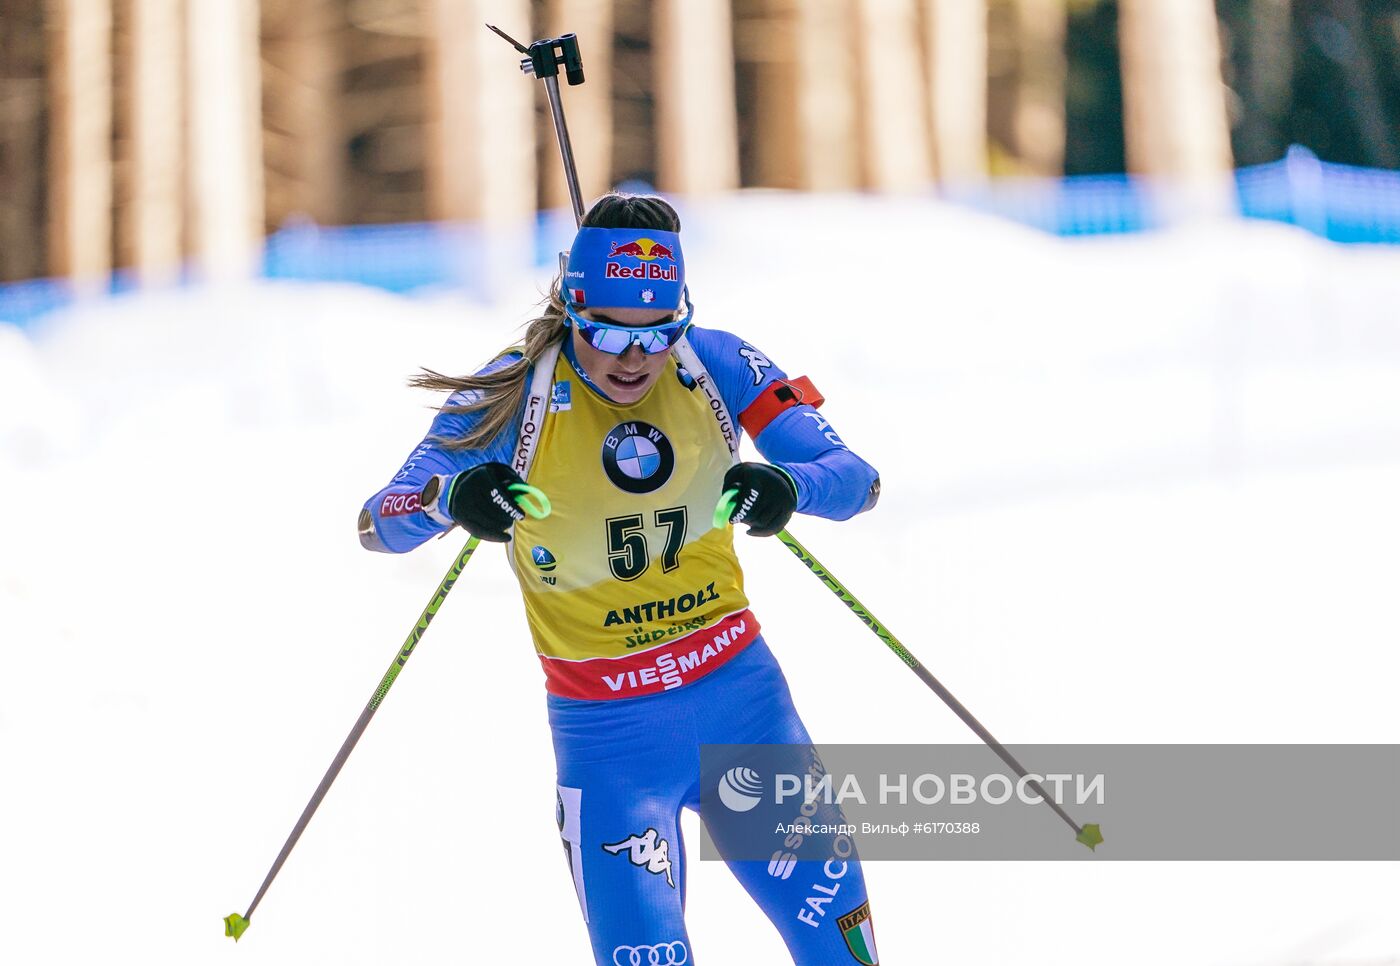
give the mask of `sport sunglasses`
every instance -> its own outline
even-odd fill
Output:
[[[645,327],[633,327],[601,322],[583,317],[570,302],[565,307],[569,319],[580,334],[594,349],[609,354],[619,355],[626,352],[634,342],[647,354],[659,354],[672,348],[690,325],[694,309],[686,292],[684,296],[685,312],[681,318],[657,325]]]

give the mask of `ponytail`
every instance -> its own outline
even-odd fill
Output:
[[[408,380],[409,387],[456,393],[471,393],[471,401],[461,404],[448,403],[441,411],[450,414],[481,413],[481,417],[464,436],[434,439],[445,449],[455,451],[484,448],[516,418],[527,390],[527,381],[533,367],[551,347],[562,342],[567,330],[563,323],[565,311],[561,296],[561,279],[556,277],[543,313],[528,324],[522,341],[501,351],[494,361],[517,355],[513,361],[489,373],[453,378],[426,368]]]

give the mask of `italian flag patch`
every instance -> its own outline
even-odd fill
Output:
[[[838,927],[842,934],[851,953],[857,961],[868,966],[877,966],[878,960],[873,931],[870,907],[867,901],[850,913],[840,917],[838,921]]]

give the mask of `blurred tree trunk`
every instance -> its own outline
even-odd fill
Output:
[[[845,0],[744,0],[736,6],[735,38],[736,57],[740,65],[739,76],[748,82],[740,93],[741,156],[745,161],[744,184],[802,190],[829,191],[855,189],[859,184],[858,150],[853,133],[856,128],[855,65],[849,35],[851,27],[849,5]]]
[[[112,0],[48,0],[50,114],[49,190],[50,272],[68,276],[84,288],[105,284],[112,268],[112,57]]]
[[[346,179],[344,137],[340,99],[341,41],[345,24],[338,0],[263,0],[262,27],[264,165],[267,197],[266,228],[274,229],[290,216],[303,215],[323,225],[343,221],[341,197]]]
[[[1067,14],[1063,0],[1018,0],[1016,6],[1019,31],[1022,38],[1022,96],[1018,97],[1015,132],[1021,156],[1035,173],[1055,177],[1063,176],[1066,132],[1065,92],[1067,68],[1066,48]]]
[[[939,180],[947,185],[982,182],[987,177],[988,14],[987,0],[928,0],[925,16],[933,158]]]
[[[0,0],[0,18],[6,29],[0,31],[0,283],[43,275],[46,267],[45,142],[45,111],[46,43],[43,0]]]
[[[346,21],[336,45],[340,67],[336,90],[344,163],[340,196],[341,217],[350,224],[418,222],[428,218],[427,183],[434,163],[429,155],[429,101],[433,99],[427,72],[430,20],[425,0],[388,0],[343,6],[344,0],[335,0]]]
[[[801,188],[816,191],[839,191],[857,187],[860,177],[860,152],[855,137],[859,107],[855,94],[857,73],[856,57],[848,38],[850,19],[845,0],[795,0],[797,59],[795,114],[800,123]]]
[[[1373,54],[1370,23],[1357,0],[1332,0],[1332,14],[1344,28],[1349,40],[1349,55],[1346,59],[1346,69],[1341,71],[1342,81],[1346,88],[1350,110],[1366,165],[1385,168],[1400,168],[1400,150],[1397,146],[1396,133],[1389,122],[1380,86],[1376,58]],[[1400,31],[1400,11],[1392,15],[1392,23]]]
[[[177,0],[122,0],[122,96],[116,109],[123,134],[121,197],[117,207],[119,263],[133,267],[142,283],[165,284],[177,279],[183,254],[184,197],[183,138],[184,129],[182,4]]]
[[[611,180],[614,185],[638,179],[652,186],[657,183],[657,153],[655,89],[658,83],[652,63],[654,9],[650,0],[613,0],[612,64],[611,75],[613,128],[612,133]]]
[[[1068,14],[1064,0],[999,0],[994,9],[1003,26],[996,85],[998,106],[992,121],[998,143],[1014,162],[1016,173],[1042,177],[1062,177],[1065,167],[1066,123],[1067,34]]]
[[[1288,112],[1293,74],[1293,50],[1291,0],[1249,0],[1244,8],[1245,17],[1234,32],[1240,66],[1238,85],[1243,104],[1237,131],[1237,154],[1240,165],[1258,164],[1280,159],[1288,145],[1284,122]]]
[[[498,297],[515,279],[522,266],[534,264],[533,235],[538,199],[535,100],[543,83],[519,71],[520,54],[483,26],[494,22],[513,35],[529,30],[530,12],[527,0],[431,0],[428,8],[426,54],[427,155],[425,189],[428,215],[431,219],[473,223],[480,231],[479,257],[469,266],[479,291],[488,299]]]
[[[535,213],[537,201],[533,104],[539,82],[519,72],[520,55],[482,25],[487,21],[508,27],[529,24],[529,5],[523,0],[432,0],[428,19],[427,80],[428,126],[427,199],[430,219],[482,222],[491,230],[515,230]]]
[[[688,194],[703,194],[735,189],[739,185],[737,129],[731,13],[729,0],[659,0],[654,9],[652,54],[653,76],[658,80],[655,90],[658,149],[658,183],[665,190]]]
[[[1217,22],[1213,0],[1121,0],[1119,24],[1125,111],[1125,133],[1129,171],[1158,179],[1164,191],[1162,215],[1168,219],[1191,213],[1223,213],[1234,209],[1231,151]]]
[[[569,32],[578,34],[587,82],[570,88],[561,74],[561,91],[585,209],[611,186],[612,130],[612,87],[613,13],[611,0],[545,0],[544,33],[551,38]],[[537,130],[539,141],[541,180],[541,205],[546,208],[568,208],[570,201],[551,117],[541,96],[537,103],[543,105]]]
[[[856,0],[857,20],[855,33],[860,97],[857,131],[861,148],[861,168],[864,185],[879,191],[911,191],[928,185],[932,179],[932,162],[916,0]]]
[[[264,205],[259,40],[259,9],[257,0],[191,0],[187,8],[186,26],[188,39],[190,196],[192,251],[205,277],[230,280],[254,273],[264,226]]]

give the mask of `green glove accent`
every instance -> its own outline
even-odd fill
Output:
[[[792,488],[793,493],[800,499],[800,492],[795,479],[790,472],[783,467],[776,464],[770,464],[787,478]]]
[[[723,493],[717,505],[713,518],[713,528],[722,528],[728,525],[731,517],[737,506],[737,497],[739,492],[738,488],[731,488]]]
[[[517,505],[529,516],[535,519],[544,519],[552,513],[552,505],[546,494],[538,488],[526,483],[517,483],[509,485],[508,490],[521,494],[514,498]]]
[[[1095,850],[1095,846],[1102,843],[1104,839],[1101,833],[1099,824],[1083,824],[1081,831],[1076,835],[1076,840],[1089,847],[1091,851]]]
[[[250,924],[249,920],[237,913],[233,913],[228,916],[224,917],[226,937],[230,937],[237,941],[246,930]]]

